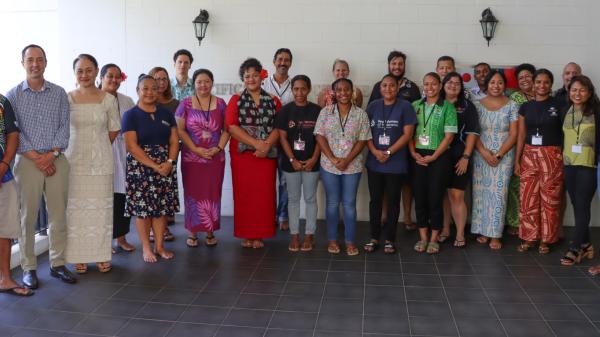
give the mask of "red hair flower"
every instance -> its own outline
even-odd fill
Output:
[[[262,79],[266,79],[269,75],[266,69],[262,69],[260,73],[261,80]]]
[[[127,79],[127,75],[123,72],[121,72],[121,80],[124,81]]]

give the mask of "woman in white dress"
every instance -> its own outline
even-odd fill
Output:
[[[100,272],[108,272],[111,268],[111,246],[113,227],[113,154],[111,144],[117,136],[120,129],[120,121],[116,98],[96,87],[95,80],[98,74],[98,63],[92,55],[81,54],[74,60],[73,65],[78,87],[69,93],[70,111],[70,135],[69,144],[65,154],[70,163],[69,184],[69,194],[67,210],[67,242],[65,256],[68,263],[73,263],[78,274],[87,272],[87,264],[96,262]]]
[[[116,239],[117,246],[113,249],[113,253],[116,253],[116,249],[118,248],[126,252],[133,252],[136,248],[126,240],[126,235],[130,230],[131,217],[125,215],[126,185],[125,187],[126,167],[126,151],[125,142],[122,134],[118,134],[112,145],[114,157],[114,183],[113,224],[113,239]],[[117,98],[117,103],[119,114],[119,120],[122,120],[123,114],[128,110],[136,106],[131,97],[125,95],[117,92],[124,78],[122,71],[118,65],[110,63],[103,66],[100,71],[100,89],[108,93]]]

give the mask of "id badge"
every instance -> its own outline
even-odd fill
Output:
[[[542,139],[544,138],[540,135],[533,135],[532,138],[532,145],[541,146],[543,143]]]
[[[304,151],[305,149],[305,141],[301,140],[295,140],[293,145],[294,149],[294,150],[299,151]]]
[[[390,136],[389,136],[385,134],[379,136],[379,145],[384,145],[389,146],[390,144]]]
[[[581,154],[582,152],[582,145],[578,144],[574,144],[573,146],[572,144],[572,152],[576,154]]]
[[[427,135],[420,135],[418,138],[420,144],[424,146],[429,146],[430,142],[430,137]]]

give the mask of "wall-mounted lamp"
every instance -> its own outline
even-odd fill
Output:
[[[200,12],[198,16],[193,20],[194,30],[195,28],[195,34],[198,40],[200,46],[202,40],[205,36],[207,27],[209,23],[209,15],[208,11],[204,10],[200,10]]]
[[[483,36],[487,41],[489,47],[490,40],[494,37],[496,26],[499,22],[493,14],[490,8],[486,8],[482,13],[482,19],[478,22],[480,22],[482,28]]]

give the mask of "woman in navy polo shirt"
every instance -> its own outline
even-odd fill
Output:
[[[172,216],[179,210],[175,164],[179,149],[176,121],[173,114],[167,110],[156,105],[158,94],[158,88],[156,80],[150,75],[141,75],[136,88],[139,98],[138,105],[124,113],[122,127],[127,149],[126,202],[126,214],[130,216],[136,216],[136,226],[143,248],[143,259],[147,262],[156,262],[157,258],[153,251],[165,259],[170,259],[175,256],[172,252],[165,250],[163,243],[163,236],[166,226],[168,216]],[[149,234],[151,227],[155,235],[155,245],[154,250],[150,248]]]
[[[372,138],[367,143],[369,150],[366,165],[368,173],[368,181],[370,197],[369,210],[370,218],[371,240],[364,246],[365,252],[372,252],[378,248],[382,231],[385,242],[384,252],[390,254],[395,253],[394,243],[396,235],[396,227],[400,210],[400,195],[402,180],[407,172],[406,148],[414,133],[414,127],[417,122],[415,112],[410,103],[397,97],[399,87],[397,78],[389,74],[383,77],[380,83],[380,91],[383,98],[371,102],[366,110],[370,120]],[[387,197],[387,218],[383,227],[381,222],[383,197],[385,193]]]

